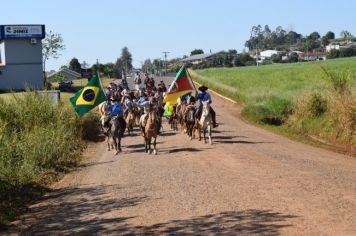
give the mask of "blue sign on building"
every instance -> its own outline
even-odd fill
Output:
[[[45,26],[43,25],[0,25],[0,40],[3,39],[7,39],[14,38],[12,39],[21,38],[36,38],[43,39],[45,36]]]

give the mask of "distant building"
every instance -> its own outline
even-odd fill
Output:
[[[309,53],[302,53],[298,54],[299,60],[302,61],[311,61],[322,60],[326,60],[326,57],[328,53],[326,52],[311,52]]]
[[[329,52],[334,49],[337,50],[341,49],[340,48],[340,45],[335,45],[331,44],[326,46],[326,51]]]
[[[276,50],[264,50],[266,51],[261,51],[260,54],[260,56],[259,56],[262,61],[267,60],[265,59],[269,59],[273,56],[271,55],[277,55],[279,52]]]
[[[69,69],[64,67],[65,68],[62,68],[56,72],[49,74],[47,78],[49,82],[50,81],[52,81],[57,77],[55,76],[59,76],[63,77],[63,80],[71,81],[77,79],[81,78],[82,76],[81,74]]]
[[[0,25],[0,90],[23,90],[27,88],[36,89],[43,89],[43,74],[42,51],[42,45],[41,41],[45,36],[45,25]]]
[[[216,54],[217,53],[209,53],[207,54],[199,54],[188,57],[181,60],[179,61],[185,63],[199,64],[203,62],[208,60],[210,58]]]

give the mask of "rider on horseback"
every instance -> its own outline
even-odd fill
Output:
[[[108,112],[108,113],[103,119],[103,128],[105,133],[107,133],[108,132],[110,128],[109,123],[111,119],[117,116],[117,117],[122,119],[123,117],[123,110],[118,101],[117,101],[112,98],[111,99],[111,103],[108,103],[102,106],[102,109],[106,109]]]
[[[139,121],[142,133],[144,136],[145,131],[145,127],[147,120],[148,116],[148,113],[152,111],[156,108],[157,103],[155,98],[152,96],[150,96],[148,100],[140,101],[141,99],[135,104],[139,107],[144,109],[144,114],[140,117],[140,121]]]
[[[209,88],[203,85],[198,88],[198,90],[202,92],[198,94],[197,95],[197,100],[199,100],[202,102],[209,102],[209,104],[213,103],[212,102],[210,94],[206,92],[208,89]],[[218,127],[218,124],[216,122],[216,114],[212,107],[210,106],[210,111],[212,119],[213,125],[214,128]],[[199,119],[201,117],[202,109],[202,105],[201,103],[196,113],[196,117]]]

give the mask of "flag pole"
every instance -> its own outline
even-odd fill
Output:
[[[197,95],[198,93],[198,92],[192,79],[188,70],[185,68],[185,69],[190,80],[191,81],[196,93]]]

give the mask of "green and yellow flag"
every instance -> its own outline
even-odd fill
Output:
[[[100,104],[106,100],[106,97],[102,88],[101,82],[97,75],[91,78],[91,79],[84,88],[78,91],[74,96],[70,98],[70,102],[71,102],[75,110],[78,114],[80,116],[82,116],[86,113]]]

